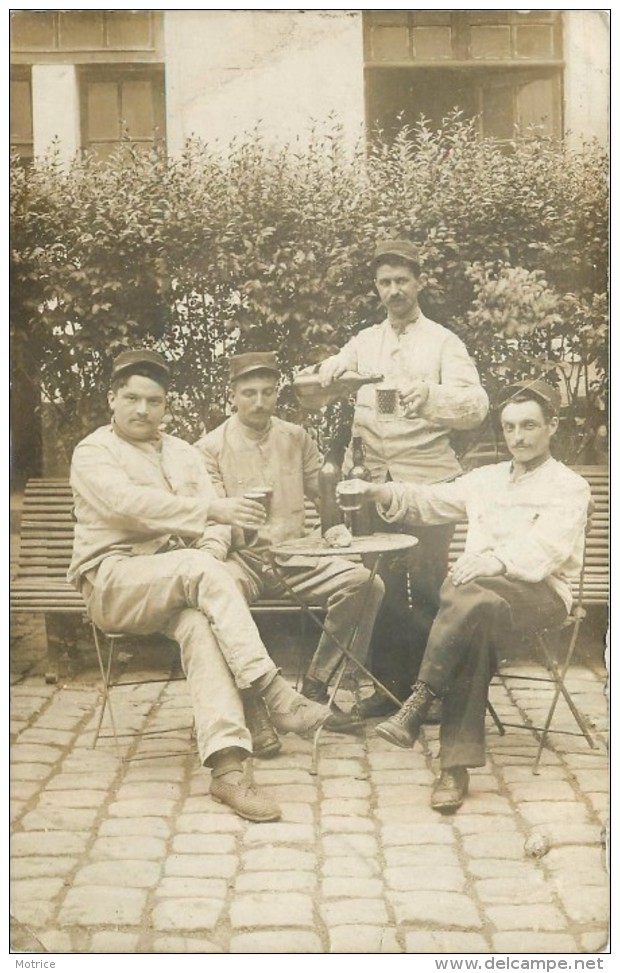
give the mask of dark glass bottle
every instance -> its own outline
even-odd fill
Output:
[[[357,479],[371,481],[371,474],[365,463],[365,452],[361,437],[353,437],[352,444],[352,459],[353,465],[348,475],[347,479]],[[356,511],[352,511],[350,516],[351,522],[351,533],[355,536],[367,535],[372,533],[372,512],[370,506],[367,502],[363,502],[361,509]]]
[[[321,529],[322,534],[331,527],[343,522],[343,514],[338,505],[336,497],[336,487],[342,476],[341,466],[338,462],[336,451],[332,447],[326,454],[321,468],[319,472],[319,502]]]

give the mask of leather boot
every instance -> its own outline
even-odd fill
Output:
[[[391,743],[399,747],[408,748],[412,747],[416,741],[432,701],[438,697],[424,682],[418,681],[414,684],[412,693],[396,714],[376,727],[377,734]]]
[[[324,729],[334,732],[348,732],[360,728],[362,724],[360,717],[356,712],[347,713],[340,709],[333,701],[331,707],[331,714],[324,723]],[[306,676],[303,681],[301,691],[303,696],[313,701],[325,704],[328,702],[328,689],[326,684],[312,677]]]
[[[252,689],[241,691],[246,725],[251,735],[252,741],[252,753],[255,758],[269,758],[279,753],[281,749],[281,744],[277,734],[272,724],[266,704],[259,694]]]

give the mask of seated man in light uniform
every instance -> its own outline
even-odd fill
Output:
[[[273,490],[268,520],[254,535],[251,543],[234,552],[228,568],[237,567],[236,578],[247,599],[252,602],[262,596],[282,595],[282,587],[269,564],[267,553],[273,543],[303,536],[305,519],[304,498],[318,500],[318,477],[321,460],[316,444],[305,429],[275,416],[280,373],[274,352],[250,352],[232,357],[230,364],[230,399],[236,413],[196,443],[203,455],[212,480],[228,497],[241,496],[254,487],[269,485]],[[279,569],[302,600],[326,605],[325,628],[343,644],[347,644],[351,630],[358,625],[350,651],[361,660],[365,660],[376,615],[383,596],[383,582],[377,576],[368,587],[369,570],[342,557],[322,558],[294,556],[279,560]],[[302,694],[323,703],[328,699],[328,686],[343,656],[329,635],[323,634],[302,685]],[[336,731],[347,731],[360,725],[359,716],[345,713],[335,707],[324,727]]]
[[[78,444],[72,458],[71,477],[76,519],[74,550],[68,578],[84,597],[90,617],[101,630],[140,635],[163,633],[178,642],[191,696],[201,762],[212,769],[211,795],[251,821],[278,820],[281,811],[271,798],[251,788],[243,774],[242,761],[252,752],[251,737],[245,723],[241,693],[249,692],[262,698],[276,727],[283,732],[309,733],[319,727],[329,715],[328,709],[297,694],[279,674],[262,643],[247,606],[225,567],[231,536],[230,525],[244,523],[259,528],[266,516],[260,503],[242,498],[219,498],[196,448],[159,430],[166,408],[169,368],[163,356],[146,348],[123,352],[114,361],[108,398],[113,422],[96,430]]]
[[[363,485],[368,498],[376,501],[379,514],[388,522],[436,524],[469,520],[465,553],[457,560],[441,588],[440,603],[413,692],[396,714],[376,728],[378,734],[397,746],[410,747],[415,743],[430,703],[438,697],[443,700],[440,739],[441,773],[433,788],[430,806],[442,813],[451,813],[461,805],[469,786],[468,768],[485,765],[485,713],[489,683],[494,670],[497,652],[513,633],[525,633],[562,623],[571,607],[571,577],[579,574],[591,492],[584,479],[550,456],[550,442],[558,426],[560,394],[545,382],[538,379],[509,390],[500,414],[503,433],[513,461],[478,468],[450,483],[429,486],[399,483]]]
[[[488,411],[488,400],[471,357],[457,334],[424,316],[417,301],[426,284],[417,247],[409,241],[396,239],[378,242],[371,265],[376,291],[388,317],[380,324],[360,330],[339,353],[321,363],[319,375],[325,387],[348,370],[371,374],[383,374],[385,383],[400,390],[400,413],[394,417],[377,416],[375,387],[367,384],[357,392],[352,435],[362,437],[366,464],[376,482],[392,481],[431,484],[452,480],[462,471],[450,442],[451,431],[476,429],[483,421]],[[419,524],[403,528],[418,537],[418,544],[408,559],[411,612],[408,606],[407,576],[404,570],[395,571],[389,566],[383,574],[387,590],[372,639],[371,668],[382,683],[403,700],[419,667],[430,628],[438,607],[439,590],[447,572],[449,547],[454,528],[452,524]],[[385,716],[395,708],[390,700],[378,692],[360,703],[359,710],[361,717]]]

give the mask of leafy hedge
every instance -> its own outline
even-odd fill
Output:
[[[179,393],[174,398],[173,427],[188,439],[219,422],[225,411],[226,356],[235,349],[274,348],[289,378],[297,366],[321,360],[356,331],[383,318],[366,265],[378,238],[402,234],[420,243],[429,283],[421,302],[426,313],[460,333],[477,362],[492,399],[507,378],[543,373],[564,386],[570,403],[565,420],[570,442],[584,444],[605,418],[607,397],[607,156],[596,144],[574,152],[562,144],[533,139],[502,146],[478,139],[472,127],[454,116],[436,133],[425,126],[403,131],[395,141],[347,152],[337,129],[316,134],[309,147],[272,148],[256,132],[227,146],[188,143],[184,156],[172,161],[124,148],[104,164],[87,158],[64,170],[53,158],[33,170],[11,165],[11,323],[16,374],[39,375],[44,398],[54,405],[61,438],[67,448],[107,417],[104,392],[111,359],[125,347],[152,342],[173,359]],[[283,404],[294,414],[293,397],[287,389]]]

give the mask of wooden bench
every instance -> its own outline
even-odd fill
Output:
[[[42,613],[45,619],[48,651],[46,681],[55,682],[58,675],[59,656],[66,646],[54,621],[65,615],[85,616],[83,598],[65,580],[71,557],[74,531],[73,502],[68,479],[30,479],[26,486],[21,514],[19,561],[16,575],[10,588],[10,612],[15,613]],[[587,538],[583,600],[585,604],[607,604],[609,592],[609,475],[607,467],[577,467],[576,471],[586,478],[591,486],[595,507],[592,526]],[[301,609],[288,600],[262,600],[252,606],[252,612],[257,615],[268,613],[301,614]],[[462,553],[467,528],[465,524],[458,524],[449,554],[452,561]],[[317,514],[311,503],[306,505],[306,525],[311,530],[317,523]]]

